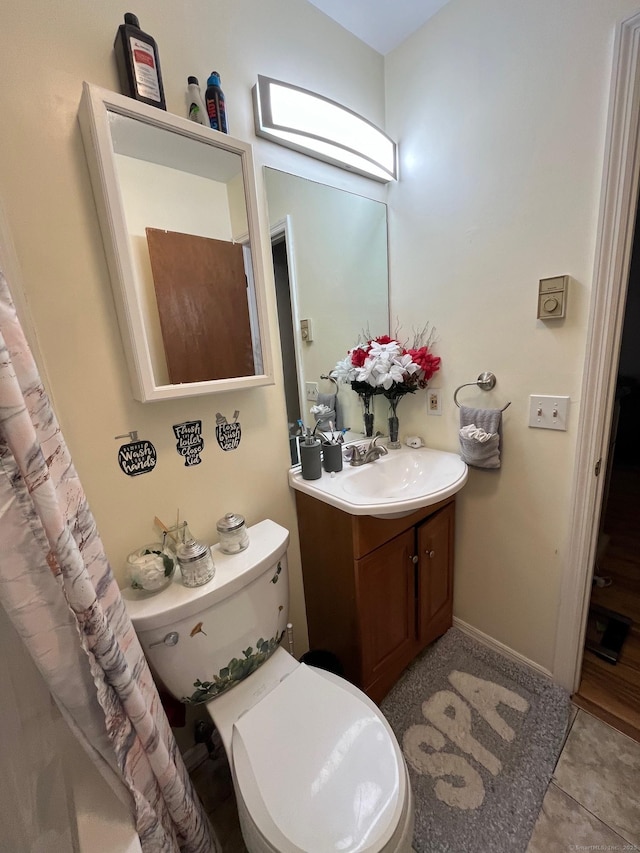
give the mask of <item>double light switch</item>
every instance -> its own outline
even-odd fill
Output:
[[[569,404],[569,396],[531,395],[530,400],[529,423],[529,427],[558,430],[567,430],[567,424]]]

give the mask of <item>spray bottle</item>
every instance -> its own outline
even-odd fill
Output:
[[[194,76],[189,76],[188,81],[187,94],[188,118],[193,121],[208,127],[210,126],[204,101],[200,89],[198,78]]]
[[[205,101],[210,127],[224,133],[228,133],[228,129],[225,102],[225,98],[220,85],[220,76],[217,71],[213,71],[207,81],[207,88],[205,94]]]

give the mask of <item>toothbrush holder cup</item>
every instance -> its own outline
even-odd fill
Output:
[[[325,471],[329,473],[341,471],[343,467],[342,446],[341,444],[327,442],[323,442],[322,446],[323,456],[323,467]]]

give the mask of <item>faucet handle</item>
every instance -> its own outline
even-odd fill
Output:
[[[388,452],[387,447],[383,445],[380,445],[377,443],[379,439],[384,437],[382,432],[377,431],[369,446],[368,450],[375,448],[379,450],[381,455],[386,455]]]
[[[364,458],[366,451],[365,446],[354,444],[345,449],[345,458],[349,459],[349,464],[354,467],[364,464]]]

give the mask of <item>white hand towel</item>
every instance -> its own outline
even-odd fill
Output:
[[[469,439],[474,439],[479,442],[483,443],[489,441],[496,433],[489,433],[474,424],[471,424],[460,429],[460,436]]]

